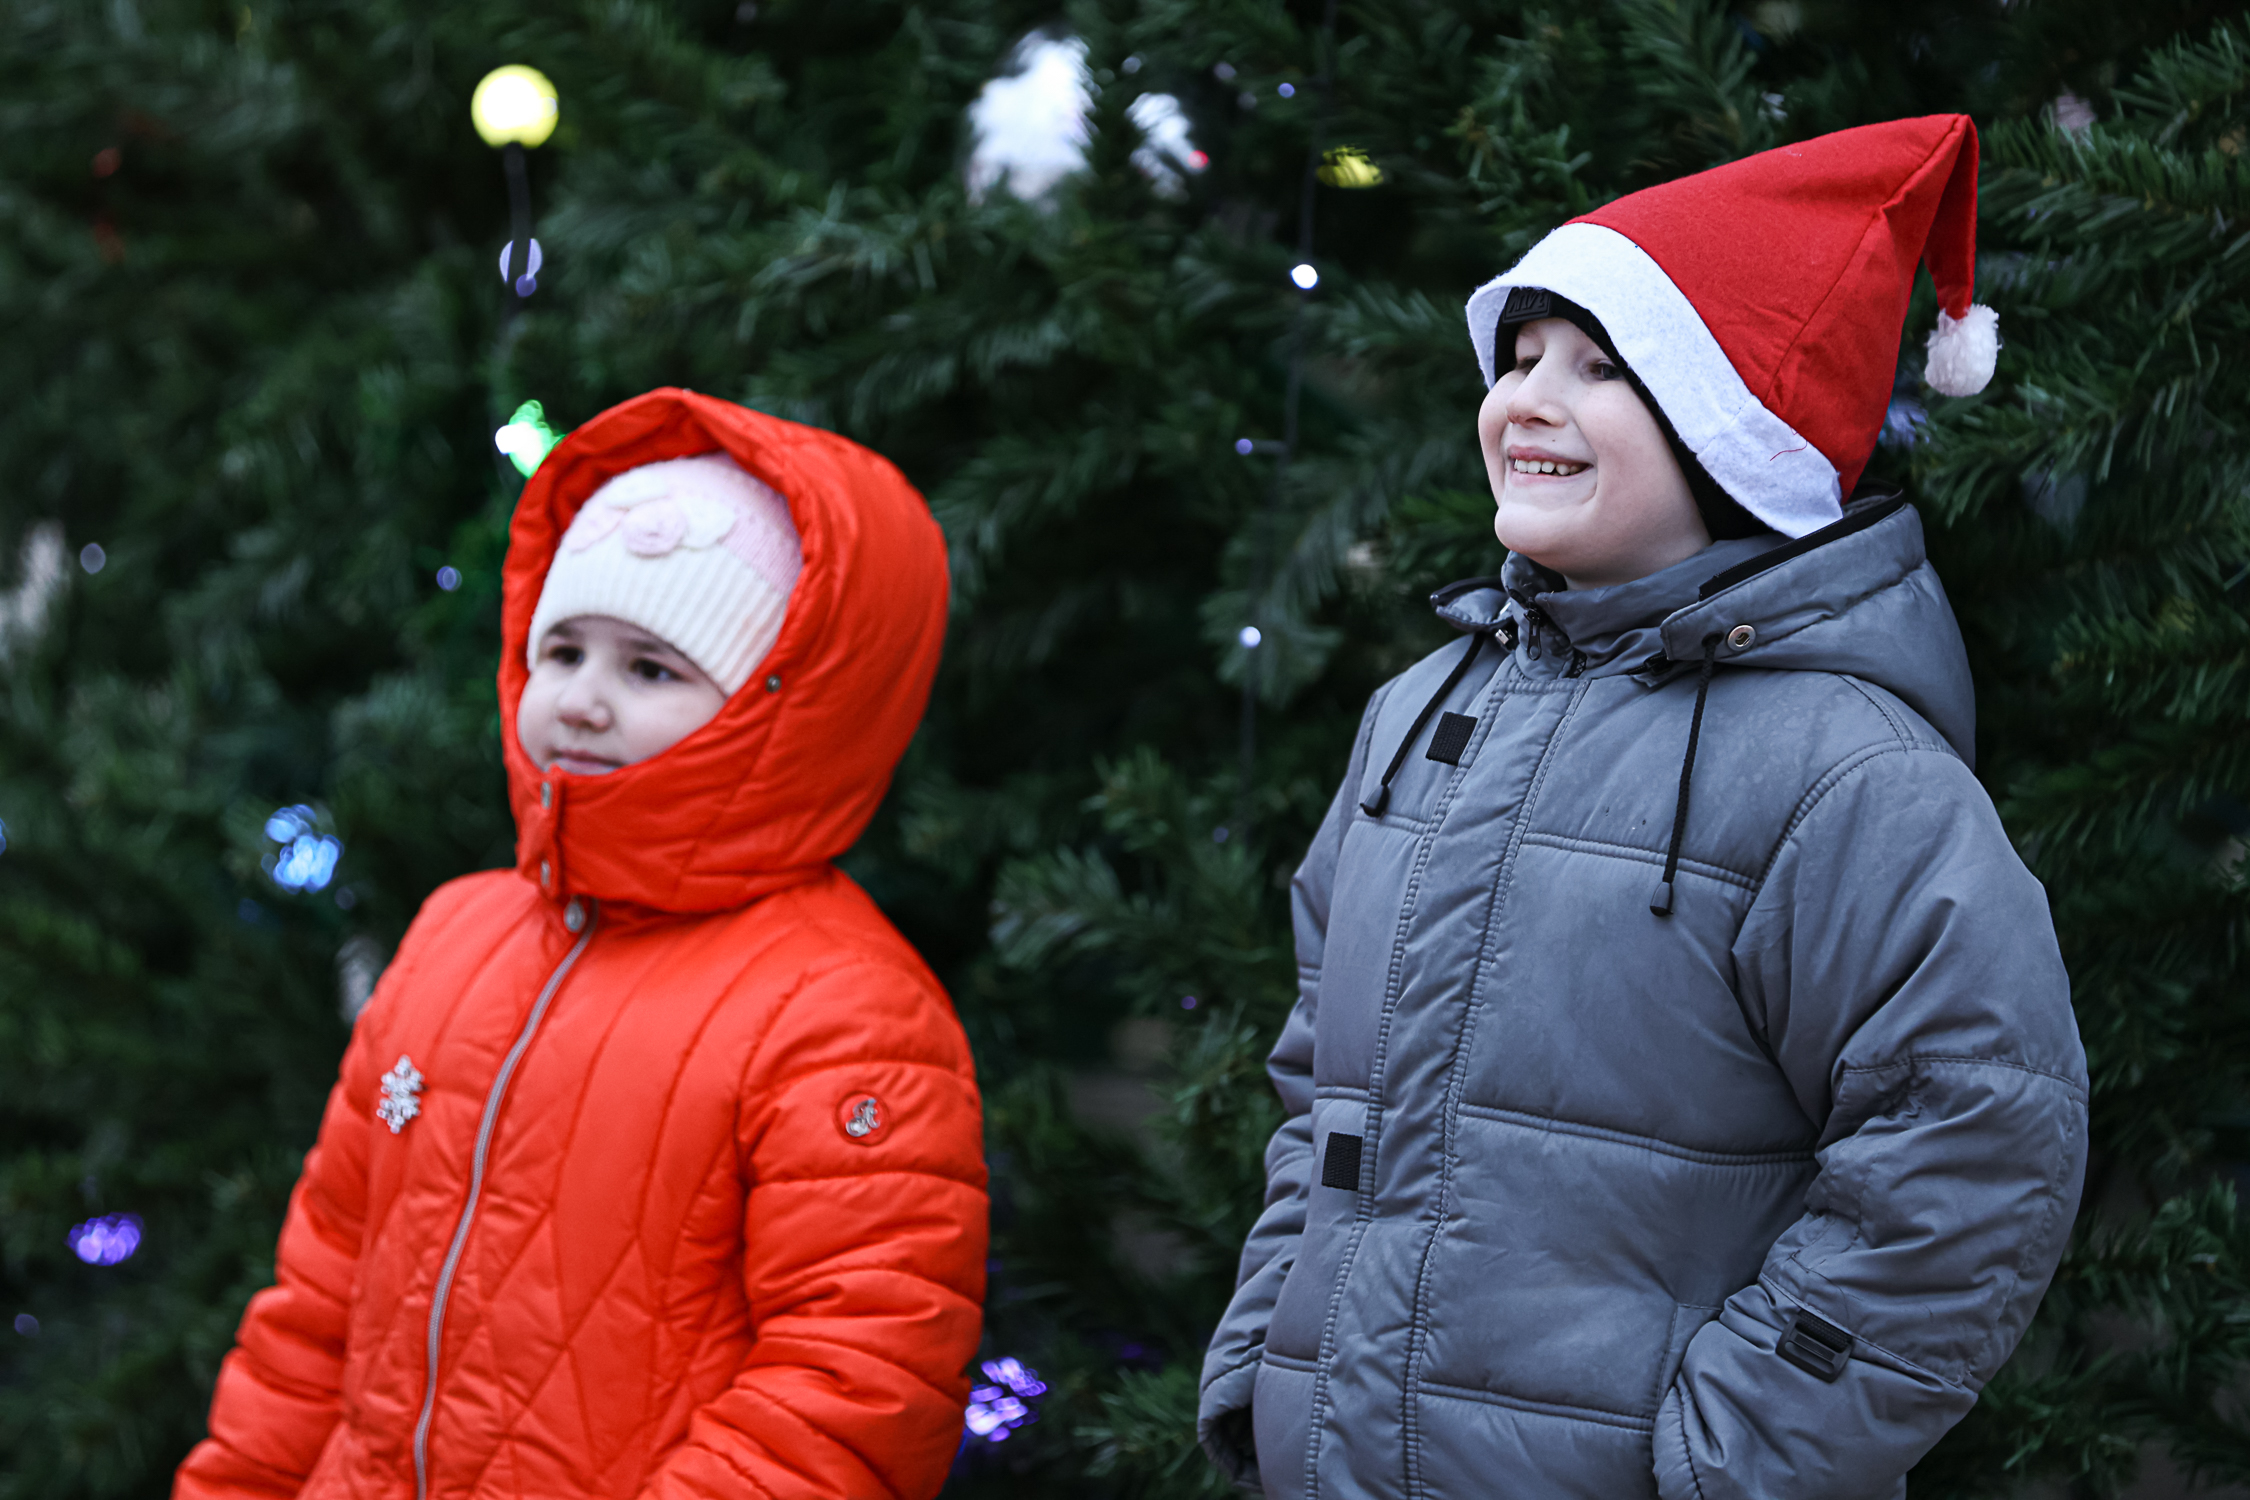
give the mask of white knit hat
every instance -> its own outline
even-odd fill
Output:
[[[650,463],[614,476],[597,490],[575,517],[551,563],[530,629],[526,655],[535,667],[539,643],[550,627],[576,616],[608,616],[648,630],[682,653],[730,696],[747,681],[780,632],[788,599],[803,566],[800,540],[784,498],[722,453]]]

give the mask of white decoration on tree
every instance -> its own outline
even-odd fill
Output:
[[[968,111],[975,141],[968,166],[968,185],[972,199],[980,199],[1002,183],[1017,197],[1028,201],[1040,198],[1064,178],[1082,168],[1091,134],[1087,119],[1094,85],[1086,63],[1087,45],[1082,39],[1035,32],[1019,43],[1002,74],[988,82]]]
[[[974,143],[965,174],[972,199],[980,201],[1000,186],[1026,202],[1042,203],[1064,179],[1084,169],[1092,132],[1089,116],[1098,87],[1088,63],[1088,44],[1080,37],[1041,30],[1022,38],[999,75],[989,80],[968,110]],[[1175,95],[1151,92],[1135,96],[1126,112],[1142,138],[1131,154],[1132,164],[1166,196],[1183,193],[1185,176],[1205,170],[1209,159],[1193,142],[1185,109]],[[1137,59],[1127,59],[1126,73],[1138,73]]]
[[[1968,396],[1980,392],[1989,382],[1995,370],[2000,343],[1996,312],[1988,306],[1973,303],[1963,317],[1956,319],[1940,310],[1936,327],[1927,340],[1925,379],[1930,388],[1948,396]]]

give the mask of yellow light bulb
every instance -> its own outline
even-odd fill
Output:
[[[493,70],[478,83],[471,100],[472,119],[479,136],[493,148],[511,144],[537,148],[553,134],[559,115],[558,94],[552,82],[540,72],[525,65],[506,65]]]

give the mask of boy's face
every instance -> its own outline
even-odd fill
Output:
[[[1681,561],[1711,544],[1687,483],[1660,426],[1617,367],[1588,335],[1568,320],[1549,317],[1516,328],[1513,365],[1504,368],[1479,411],[1479,437],[1497,507],[1494,531],[1504,545],[1563,575],[1574,589],[1627,582]]]
[[[579,616],[554,624],[543,637],[518,706],[518,741],[540,769],[559,769],[579,774],[602,774],[658,754],[710,720],[724,704],[727,695],[675,648],[639,627],[609,617]]]

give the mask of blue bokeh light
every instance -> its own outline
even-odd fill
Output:
[[[264,835],[279,847],[264,857],[263,866],[276,885],[293,892],[316,892],[326,888],[333,879],[344,847],[338,838],[318,831],[318,816],[309,805],[299,804],[277,809],[264,824]]]

